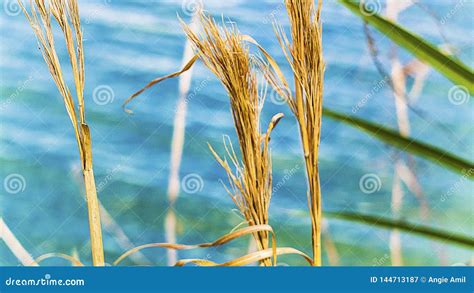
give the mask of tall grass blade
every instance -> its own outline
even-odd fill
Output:
[[[322,123],[323,95],[325,63],[323,56],[322,39],[322,26],[321,17],[322,0],[285,0],[286,8],[290,22],[291,42],[288,40],[284,30],[275,23],[274,27],[280,44],[293,71],[295,95],[287,102],[298,122],[304,155],[308,186],[307,196],[311,222],[312,234],[313,265],[322,266],[321,255],[322,197],[321,193],[318,162],[320,138]],[[276,82],[272,86],[277,87]]]
[[[474,179],[474,163],[470,162],[447,151],[412,138],[407,138],[402,136],[396,131],[363,119],[348,115],[343,114],[326,108],[323,111],[323,115],[327,117],[344,123],[359,129],[382,141],[395,147],[403,151],[409,152],[429,160],[445,168],[447,168],[468,178]]]
[[[447,55],[422,38],[387,19],[381,16],[376,14],[361,3],[357,1],[347,0],[338,0],[352,12],[377,29],[396,43],[410,52],[422,61],[432,66],[447,78],[451,80],[454,84],[464,86],[472,96],[474,93],[474,75],[473,71],[460,61],[452,57]]]
[[[470,248],[474,248],[474,237],[466,235],[457,234],[452,232],[427,226],[407,222],[403,220],[393,219],[371,215],[366,215],[354,212],[339,212],[329,211],[325,213],[325,217],[361,223],[389,229],[397,229],[401,231],[426,237]]]
[[[321,226],[322,202],[320,186],[318,161],[320,137],[322,122],[322,106],[325,64],[323,56],[322,41],[322,26],[321,17],[322,0],[315,1],[311,0],[284,0],[290,22],[291,40],[287,37],[285,31],[278,23],[274,22],[274,28],[279,43],[292,70],[294,81],[294,95],[277,63],[265,49],[249,36],[245,36],[245,41],[255,44],[265,56],[268,63],[260,59],[259,65],[265,77],[276,92],[284,98],[298,123],[306,169],[308,206],[311,222],[311,226],[313,258],[313,265],[321,266]]]

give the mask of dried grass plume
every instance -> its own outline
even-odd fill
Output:
[[[104,266],[104,259],[99,207],[92,165],[92,151],[89,127],[86,122],[84,104],[84,90],[85,76],[83,43],[78,4],[76,0],[50,0],[47,5],[44,0],[30,1],[30,13],[24,6],[21,0],[18,0],[19,4],[30,24],[36,36],[39,48],[47,65],[51,75],[63,99],[68,115],[73,127],[82,165],[88,208],[93,265]],[[72,70],[76,92],[77,110],[73,96],[65,80],[58,55],[56,51],[52,22],[54,17],[63,34]]]
[[[269,149],[270,133],[284,114],[274,115],[266,132],[262,133],[260,126],[260,115],[266,91],[265,87],[259,87],[256,69],[243,38],[234,25],[230,27],[220,26],[209,16],[202,13],[200,17],[202,34],[197,34],[183,23],[185,32],[194,45],[199,57],[221,82],[228,93],[235,127],[240,147],[241,161],[233,149],[230,139],[224,139],[224,145],[227,152],[227,158],[223,159],[210,147],[213,154],[228,174],[231,188],[227,190],[235,203],[244,216],[250,226],[268,224],[268,212],[272,190],[271,159]],[[268,247],[268,234],[265,230],[254,234],[258,249],[265,251]],[[271,266],[270,259],[263,259],[262,264]]]

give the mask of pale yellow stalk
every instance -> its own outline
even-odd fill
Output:
[[[4,221],[0,216],[0,240],[3,240],[5,244],[20,262],[23,266],[38,266],[38,263],[33,259],[31,255],[23,246]]]
[[[316,6],[313,0],[284,0],[290,21],[291,33],[291,41],[286,35],[282,27],[275,23],[275,30],[280,44],[293,72],[294,82],[294,96],[282,73],[272,58],[265,52],[271,66],[276,72],[272,72],[268,67],[263,67],[265,75],[276,91],[285,98],[298,123],[305,161],[308,184],[307,196],[311,222],[313,261],[313,265],[321,266],[321,237],[322,205],[318,164],[318,158],[321,127],[324,74],[325,66],[322,47],[322,27],[320,15],[323,0],[318,0]]]
[[[100,212],[92,166],[92,148],[89,128],[86,123],[84,107],[84,85],[85,81],[84,56],[82,41],[82,32],[80,21],[78,5],[76,0],[50,0],[47,5],[44,0],[30,1],[31,13],[27,11],[20,0],[19,3],[35,34],[44,59],[52,77],[64,101],[68,115],[73,126],[82,165],[88,211],[92,258],[93,263],[96,267],[105,265],[102,238],[102,232],[100,222]],[[51,20],[52,15],[63,32],[74,78],[79,116],[78,120],[74,99],[65,81],[58,56],[55,47],[55,40]]]

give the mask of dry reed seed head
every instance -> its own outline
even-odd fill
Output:
[[[323,90],[324,64],[322,49],[322,27],[320,19],[322,0],[318,0],[317,8],[312,0],[285,0],[291,27],[291,44],[281,28],[277,30],[278,39],[293,70],[295,85],[294,103],[295,107],[294,113],[298,121],[305,159],[308,182],[308,203],[312,227],[313,261],[315,265],[321,265],[321,196],[318,167],[318,157],[321,127]]]
[[[21,0],[17,0],[31,26],[36,36],[40,50],[47,65],[51,75],[64,101],[68,115],[73,126],[78,143],[81,155],[83,160],[81,130],[79,125],[85,123],[84,104],[83,92],[84,90],[84,59],[82,43],[82,32],[81,30],[78,6],[76,0],[50,0],[46,2],[45,0],[30,0],[30,12],[28,12]],[[58,55],[56,51],[55,42],[51,20],[52,15],[64,34],[65,42],[72,68],[76,90],[76,96],[79,107],[79,112],[80,122],[78,122],[74,99],[65,80]]]
[[[201,59],[205,64],[219,79],[223,84],[230,96],[233,109],[248,107],[254,107],[251,112],[258,113],[259,103],[256,73],[252,69],[252,65],[250,61],[248,48],[243,42],[240,34],[235,27],[230,28],[224,27],[219,27],[212,18],[202,13],[200,19],[203,29],[203,33],[199,35],[195,34],[187,25],[184,25],[184,29],[189,38],[193,43]]]
[[[321,127],[324,69],[325,68],[322,51],[322,26],[320,18],[321,14],[322,0],[318,0],[317,7],[312,0],[284,0],[290,21],[291,33],[291,42],[287,36],[284,29],[275,20],[274,29],[285,56],[293,72],[295,93],[292,94],[285,77],[275,59],[251,37],[247,36],[246,40],[256,45],[265,56],[268,62],[260,62],[259,67],[267,80],[278,94],[284,98],[298,121],[306,167],[308,183],[308,202],[312,227],[313,255],[314,264],[320,265],[321,261],[320,237],[321,207],[321,198],[318,169],[318,156]]]
[[[208,15],[201,13],[200,18],[202,33],[198,35],[183,23],[184,31],[192,42],[199,56],[207,67],[214,73],[224,86],[229,96],[234,123],[239,141],[242,163],[238,158],[229,140],[224,140],[224,147],[233,166],[229,165],[228,159],[223,159],[210,147],[213,154],[228,174],[231,190],[226,188],[237,206],[250,225],[268,224],[268,211],[271,195],[271,163],[268,147],[269,135],[279,118],[272,122],[266,134],[262,134],[260,128],[260,118],[261,104],[264,98],[265,89],[259,88],[256,67],[249,53],[249,49],[236,27],[218,26],[214,20]],[[268,248],[268,234],[264,232],[255,235],[260,250]]]
[[[88,210],[93,265],[104,266],[104,258],[99,208],[92,166],[92,153],[89,129],[85,121],[83,93],[84,89],[84,60],[82,44],[82,35],[79,17],[79,12],[76,0],[49,0],[47,5],[44,0],[30,0],[31,13],[28,13],[21,0],[18,0],[19,4],[30,24],[36,36],[41,52],[53,79],[63,99],[68,115],[73,126],[82,165]],[[74,99],[64,78],[60,63],[55,46],[53,30],[51,24],[51,14],[55,18],[63,33],[73,73],[76,90],[76,96],[79,107],[80,120],[78,122]]]
[[[317,6],[310,0],[287,0],[285,3],[290,21],[291,29],[291,41],[287,36],[283,27],[274,21],[273,26],[279,42],[293,72],[295,80],[296,91],[303,91],[301,96],[302,100],[309,100],[309,103],[314,103],[314,95],[322,95],[322,90],[318,90],[321,84],[324,72],[324,64],[322,54],[322,33],[320,16],[322,0],[319,0]],[[297,97],[293,96],[281,72],[276,73],[271,70],[268,65],[263,64],[261,68],[269,82],[277,93],[287,101],[292,111],[297,115],[302,115],[302,108],[298,109]],[[279,71],[278,64],[271,67]],[[310,95],[309,99],[305,98]]]

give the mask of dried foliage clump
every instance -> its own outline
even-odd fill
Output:
[[[179,76],[191,69],[194,63],[199,59],[212,71],[223,84],[229,95],[232,113],[240,147],[241,160],[237,155],[229,140],[224,139],[224,144],[229,160],[222,158],[210,147],[214,156],[227,172],[231,187],[226,189],[245,218],[249,226],[227,234],[214,242],[195,245],[186,245],[167,243],[154,243],[142,245],[132,249],[123,254],[114,264],[118,264],[130,255],[147,248],[163,248],[176,250],[202,248],[218,246],[251,233],[256,241],[259,250],[221,264],[201,259],[188,259],[177,261],[176,266],[191,264],[202,266],[230,266],[247,265],[257,261],[264,266],[276,265],[276,256],[288,254],[298,255],[304,258],[308,263],[312,264],[312,259],[302,252],[290,247],[277,247],[274,234],[271,247],[269,248],[269,235],[274,233],[268,223],[268,210],[270,203],[272,187],[271,159],[269,145],[271,132],[283,116],[281,113],[273,116],[265,133],[261,133],[260,124],[260,116],[266,92],[266,87],[259,88],[256,68],[264,62],[257,58],[251,58],[246,44],[250,38],[239,33],[235,27],[227,28],[218,26],[213,19],[201,11],[198,15],[202,33],[198,34],[189,26],[183,23],[184,30],[197,53],[179,71],[154,79],[124,101],[124,107],[150,87],[167,79]],[[125,112],[132,112],[125,108]]]
[[[322,25],[320,19],[322,0],[315,4],[313,0],[284,0],[290,21],[291,33],[291,42],[288,38],[282,27],[275,22],[274,26],[278,40],[291,67],[294,76],[294,95],[291,90],[276,62],[264,51],[265,56],[269,57],[269,65],[263,64],[262,68],[269,82],[277,93],[286,100],[298,123],[302,142],[308,182],[308,202],[312,226],[312,236],[313,258],[315,265],[321,265],[321,196],[318,167],[318,157],[321,127],[324,71],[325,67],[322,46]]]
[[[63,99],[69,117],[73,127],[80,155],[84,179],[89,217],[90,235],[91,240],[93,264],[100,266],[104,265],[104,259],[99,207],[92,165],[92,153],[90,133],[89,128],[86,122],[84,107],[84,86],[85,80],[84,57],[82,38],[82,33],[77,0],[50,0],[47,5],[44,0],[29,1],[31,9],[29,13],[20,0],[19,3],[37,38],[38,44],[51,75]],[[74,78],[78,108],[78,114],[76,110],[75,101],[65,80],[55,45],[55,38],[53,34],[52,19],[55,19],[63,34]]]
[[[200,18],[203,34],[198,35],[186,25],[184,25],[185,32],[194,45],[199,57],[221,82],[228,93],[235,127],[240,145],[241,162],[236,154],[230,141],[224,143],[230,164],[227,159],[223,159],[210,147],[213,154],[228,174],[231,187],[228,191],[235,203],[246,219],[249,225],[263,225],[268,224],[268,211],[270,203],[272,187],[271,160],[269,150],[270,133],[283,115],[279,114],[274,116],[266,132],[262,134],[260,127],[260,114],[265,94],[265,88],[259,89],[258,80],[256,70],[242,36],[235,27],[227,28],[218,26],[213,19],[205,14],[201,14]],[[254,234],[259,250],[266,250],[268,246],[268,234],[265,230]],[[269,259],[263,261],[263,265],[270,265]]]

